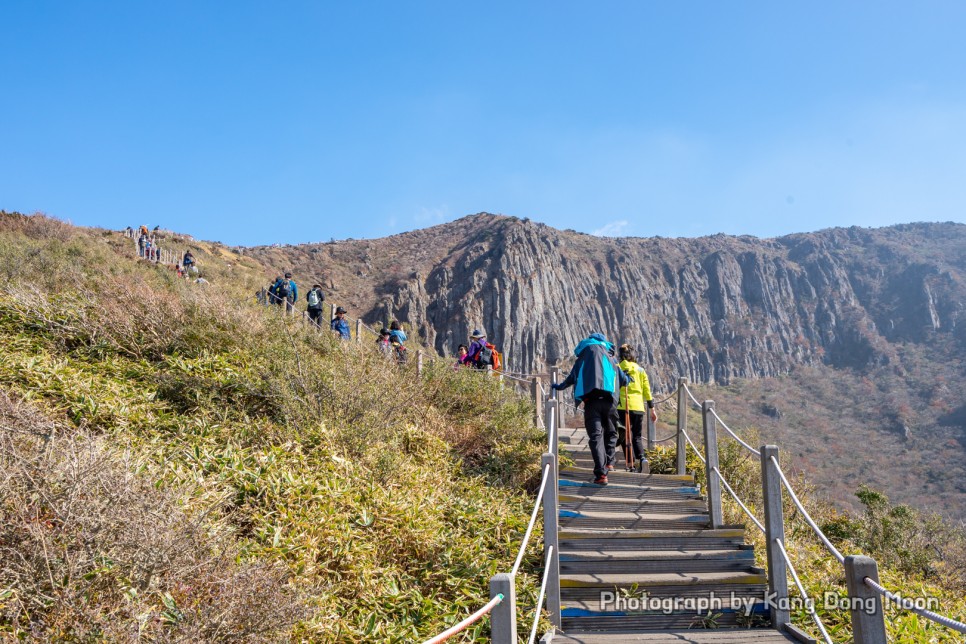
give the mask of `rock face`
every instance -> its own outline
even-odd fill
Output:
[[[484,326],[491,340],[504,351],[509,369],[529,371],[572,361],[572,348],[589,333],[600,330],[610,339],[635,345],[661,391],[668,389],[679,374],[707,384],[784,374],[797,365],[817,363],[856,369],[895,361],[897,342],[925,343],[938,334],[952,334],[966,348],[964,305],[966,294],[966,224],[911,224],[879,229],[834,229],[773,239],[719,235],[696,239],[600,238],[504,216],[478,214],[441,226],[381,239],[250,250],[272,266],[295,269],[297,277],[335,286],[329,299],[347,303],[367,322],[376,326],[392,316],[407,323],[442,355],[451,355],[474,327]]]

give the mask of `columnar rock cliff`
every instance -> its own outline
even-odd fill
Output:
[[[504,350],[510,369],[525,370],[569,362],[574,345],[591,332],[602,331],[611,339],[636,345],[662,390],[679,374],[696,381],[723,383],[734,377],[766,377],[788,372],[793,366],[820,363],[860,369],[894,362],[896,341],[924,343],[946,336],[966,347],[964,304],[966,300],[966,226],[958,224],[908,224],[879,229],[846,228],[768,239],[719,235],[697,239],[599,238],[506,216],[479,214],[435,227],[376,240],[349,241],[250,250],[279,269],[292,268],[303,282],[320,280],[332,300],[347,303],[371,325],[393,316],[411,325],[425,341],[443,355],[452,354],[474,327],[485,327],[491,340]]]

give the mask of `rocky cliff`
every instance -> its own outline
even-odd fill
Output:
[[[857,369],[896,362],[896,343],[928,343],[944,337],[966,347],[964,304],[966,297],[966,224],[908,224],[879,229],[846,228],[772,239],[718,235],[697,239],[599,238],[510,217],[478,213],[444,225],[385,238],[248,250],[279,270],[291,268],[302,283],[320,281],[334,301],[349,303],[355,313],[374,326],[393,316],[407,323],[442,355],[451,355],[474,327],[484,327],[495,344],[504,350],[510,369],[528,371],[571,361],[573,346],[590,332],[603,331],[610,339],[635,344],[662,390],[679,374],[707,384],[784,374],[797,365],[820,364]]]

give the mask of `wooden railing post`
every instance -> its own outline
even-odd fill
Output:
[[[335,319],[336,315],[335,313],[336,309],[336,307],[335,303],[330,303],[330,321]]]
[[[886,644],[887,640],[882,602],[879,593],[864,583],[866,576],[879,584],[877,564],[871,557],[856,555],[846,556],[844,563],[854,644]]]
[[[687,445],[685,434],[687,423],[687,405],[688,403],[686,387],[688,380],[684,377],[678,378],[677,403],[678,408],[677,427],[677,475],[684,475],[686,472],[686,463]]]
[[[720,479],[715,471],[719,466],[719,460],[716,433],[716,423],[713,413],[715,401],[705,400],[702,406],[702,412],[705,448],[707,492],[709,512],[709,516],[712,523],[712,528],[716,529],[722,527],[723,521]]]
[[[535,407],[535,427],[543,427],[542,410],[543,412],[543,400],[539,377],[534,376],[531,383],[531,392]]]
[[[564,428],[561,400],[562,397],[558,391],[551,388],[551,396],[556,402],[556,417],[557,429]],[[555,366],[551,368],[551,384],[556,384],[560,382],[560,368]]]
[[[547,485],[543,499],[544,539],[544,563],[550,569],[547,577],[546,604],[551,623],[558,628],[562,628],[561,613],[559,565],[558,501],[557,460],[555,453],[546,453],[542,455],[541,466],[541,472],[549,466]],[[552,551],[549,557],[547,556],[552,546]]]
[[[417,350],[416,354],[417,364],[416,362],[417,370],[417,375],[421,375],[423,371],[423,361],[424,357],[421,349]]]
[[[557,454],[557,447],[559,440],[559,436],[557,430],[558,426],[556,416],[555,401],[551,399],[544,402],[544,424],[547,430],[548,444],[548,448],[549,452],[555,455]]]
[[[652,420],[651,413],[651,409],[645,409],[647,428],[647,442],[646,444],[647,450],[651,450],[655,449],[656,441],[656,425],[654,420]]]
[[[516,644],[517,640],[515,593],[514,576],[508,573],[498,573],[491,578],[489,586],[491,600],[501,593],[504,599],[492,609],[490,616],[491,628],[491,644]]]
[[[778,446],[767,445],[760,448],[762,476],[767,563],[768,590],[775,603],[771,607],[772,626],[779,629],[790,621],[790,613],[787,606],[788,590],[787,567],[777,542],[784,544],[785,537],[783,519],[782,496],[782,485],[778,471],[771,457],[778,461],[779,453]]]

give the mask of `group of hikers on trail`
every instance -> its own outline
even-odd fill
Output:
[[[608,483],[607,473],[615,468],[617,445],[623,445],[626,462],[641,472],[646,462],[644,451],[643,432],[645,413],[649,413],[653,422],[657,419],[647,373],[637,364],[634,348],[626,344],[620,347],[618,355],[620,362],[615,357],[615,347],[602,333],[593,333],[578,344],[574,351],[577,360],[567,377],[562,382],[551,385],[556,391],[574,387],[574,399],[578,405],[584,405],[584,419],[594,466],[594,483],[604,485]],[[627,433],[631,439],[627,445]]]
[[[158,263],[162,261],[163,254],[158,241],[159,226],[155,226],[150,232],[147,226],[142,224],[137,230],[129,226],[123,231],[126,236],[137,241],[138,254],[139,258]],[[180,261],[175,267],[178,276],[187,278],[189,274],[198,272],[195,260],[190,250],[186,250]],[[207,284],[207,280],[198,277],[196,283]],[[169,253],[168,257],[173,257]]]

